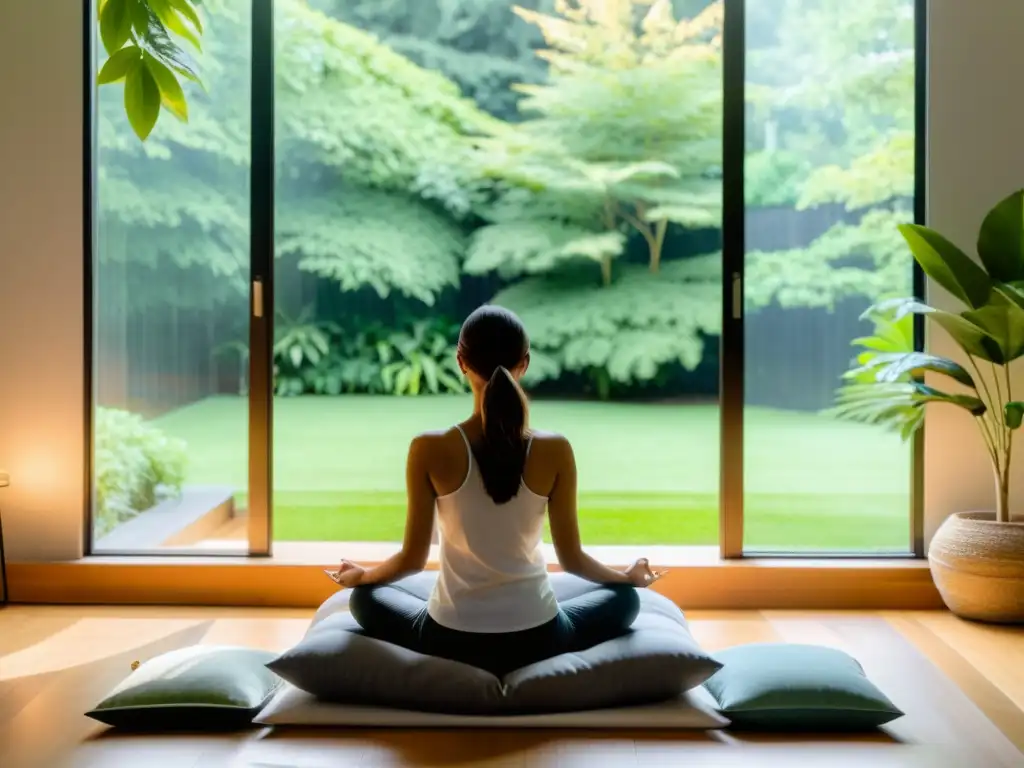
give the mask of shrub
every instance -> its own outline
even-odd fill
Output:
[[[187,462],[186,447],[182,441],[167,436],[160,430],[146,423],[139,415],[121,410],[97,407],[95,414],[94,437],[95,487],[94,527],[97,536],[102,536],[121,523],[154,506],[158,501],[179,494],[184,481]]]

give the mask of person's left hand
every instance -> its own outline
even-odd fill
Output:
[[[334,575],[334,579],[340,586],[351,588],[359,585],[366,569],[351,561],[342,560],[339,569]]]

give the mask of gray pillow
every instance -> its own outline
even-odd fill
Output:
[[[641,612],[628,634],[576,654],[564,654],[511,672],[502,682],[488,672],[468,665],[416,653],[363,635],[336,595],[330,599],[331,611],[320,611],[304,640],[268,665],[274,672],[297,687],[327,701],[384,706],[450,714],[496,714],[576,711],[673,699],[709,678],[722,666],[699,648],[690,633],[682,612],[671,601],[651,591],[640,590]],[[552,574],[552,586],[561,601],[600,587],[567,574]],[[421,574],[398,583],[404,590],[425,600],[429,594],[435,574]]]
[[[869,731],[904,715],[866,676],[859,662],[844,652],[826,647],[791,644],[750,644],[727,649],[715,654],[725,667],[706,682],[705,686],[736,729],[802,731]]]
[[[319,622],[298,645],[270,662],[267,666],[279,676],[320,699],[334,702],[397,707],[407,709],[423,709],[452,714],[468,714],[499,709],[502,696],[502,683],[492,674],[476,667],[445,659],[426,656],[392,644],[366,637],[350,613],[337,613]]]
[[[283,681],[265,667],[274,658],[274,653],[247,648],[211,646],[191,646],[167,653],[144,662],[86,715],[103,723],[124,729],[154,731],[179,730],[233,730],[247,727]]]

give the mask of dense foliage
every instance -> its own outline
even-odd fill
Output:
[[[491,120],[442,76],[423,70],[364,33],[309,9],[302,0],[278,2],[278,176],[278,256],[297,256],[299,268],[335,282],[344,290],[371,285],[382,297],[397,292],[430,304],[443,288],[457,285],[464,235],[460,222],[470,211],[469,195],[459,182],[472,151],[466,137],[489,131]],[[206,34],[206,90],[190,89],[191,116],[188,125],[163,120],[144,144],[126,132],[117,93],[101,90],[99,188],[101,257],[107,262],[125,261],[136,307],[151,301],[205,305],[248,289],[249,38],[246,3],[230,2],[221,7]],[[196,290],[184,294],[165,284],[168,266],[206,268],[209,279],[192,280]]]
[[[94,453],[95,503],[94,522],[96,535],[100,537],[121,523],[154,506],[162,499],[179,494],[184,481],[187,459],[184,443],[167,436],[134,413],[98,407],[95,411],[94,436],[95,448]]]
[[[807,247],[749,255],[746,282],[748,301],[755,306],[770,305],[831,307],[847,297],[860,297],[867,305],[886,295],[902,295],[911,292],[911,273],[897,225],[913,221],[914,145],[914,3],[879,0],[851,3],[838,0],[767,0],[751,8],[748,70],[754,162],[748,161],[748,201],[754,204],[791,204],[804,211],[825,204],[840,204],[848,215]]]
[[[721,221],[721,0],[526,0],[519,6],[500,0],[277,0],[277,257],[342,298],[331,307],[318,288],[315,313],[277,323],[284,329],[320,327],[324,349],[314,334],[277,356],[280,392],[451,391],[443,363],[453,341],[447,320],[416,337],[419,318],[436,316],[441,305],[457,316],[472,307],[451,298],[466,283],[494,285],[493,299],[521,313],[535,339],[534,381],[583,374],[603,396],[635,384],[656,381],[670,368],[696,369],[719,328],[721,279],[714,232]],[[829,205],[843,216],[811,242],[749,254],[746,288],[749,305],[829,308],[853,296],[865,301],[909,293],[910,272],[896,225],[910,220],[913,172],[913,3],[884,0],[765,0],[748,9],[749,144],[747,166],[748,205],[811,211]],[[125,121],[127,81],[100,89],[98,188],[101,269],[109,269],[129,319],[155,306],[184,310],[243,303],[249,280],[249,2],[204,0],[194,21],[182,10],[191,0],[104,0],[100,14],[148,5],[179,53],[197,44],[166,25],[165,5],[203,36],[188,73],[202,73],[202,89],[181,72],[182,103],[158,81],[163,106],[189,121],[160,120],[140,143],[138,120]],[[371,327],[347,311],[349,297],[368,294],[415,309],[385,326]],[[121,48],[147,44],[133,25]],[[387,361],[380,351],[389,336],[419,340],[392,344]],[[244,344],[229,345],[244,360]]]

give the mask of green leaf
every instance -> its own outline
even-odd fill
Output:
[[[913,254],[925,273],[973,309],[981,308],[987,301],[992,290],[991,280],[984,270],[952,243],[935,231],[923,226],[906,224],[899,227]]]
[[[169,37],[167,30],[155,14],[149,13],[146,18],[145,31],[139,33],[138,43],[144,50],[152,55],[174,71],[201,86],[202,86],[194,61],[190,55]]]
[[[962,313],[963,317],[983,330],[996,341],[1001,351],[1002,359],[994,362],[1010,363],[1024,354],[1024,309],[1010,301],[998,292],[994,292],[990,303],[982,308]]]
[[[972,389],[976,388],[973,379],[965,369],[953,360],[921,352],[906,352],[902,353],[887,353],[875,355],[865,366],[849,373],[857,374],[861,371],[873,372],[876,382],[895,382],[908,377],[915,377],[929,371],[943,374]]]
[[[131,67],[126,75],[124,101],[126,113],[134,131],[141,140],[145,140],[150,134],[158,119],[161,102],[160,90],[149,69],[140,60]]]
[[[1011,401],[1005,405],[1004,412],[1004,422],[1007,427],[1012,430],[1019,429],[1024,421],[1024,402],[1016,401]]]
[[[177,117],[181,120],[187,122],[188,118],[188,106],[181,86],[175,74],[163,63],[148,53],[144,57],[145,64],[157,85],[159,90],[162,104]]]
[[[200,17],[193,5],[189,0],[167,0],[168,4],[184,16],[195,28],[201,35],[203,32],[203,25]]]
[[[869,312],[892,313],[894,321],[898,321],[910,314],[919,314],[924,315],[946,330],[954,340],[969,354],[987,361],[1001,364],[1004,360],[1003,351],[997,340],[993,338],[983,329],[965,317],[935,309],[914,298],[897,298],[880,302],[870,309]]]
[[[997,280],[1007,282],[1024,279],[1024,189],[1014,193],[1000,202],[988,213],[981,227],[977,246],[979,255],[989,274]]]
[[[915,401],[924,403],[931,402],[938,402],[950,404],[966,409],[974,416],[981,416],[986,412],[987,408],[984,402],[979,398],[967,395],[949,394],[915,381],[915,393],[911,396]]]
[[[143,56],[142,50],[133,44],[122,48],[109,57],[102,67],[97,77],[97,84],[102,85],[117,82],[125,78],[131,66]]]
[[[201,43],[198,36],[191,30],[186,25],[175,9],[171,7],[169,0],[148,0],[149,6],[166,29],[191,43],[197,50],[201,50]]]
[[[1003,351],[998,341],[973,322],[965,317],[933,309],[927,316],[941,327],[968,353],[983,360],[1000,364],[1005,362]]]
[[[130,3],[130,12],[131,24],[138,37],[145,37],[148,33],[151,23],[158,24],[160,23],[152,13],[147,3],[138,1]]]
[[[439,367],[434,359],[427,356],[422,356],[421,362],[424,379],[429,393],[435,394],[439,392]]]
[[[108,55],[112,56],[126,44],[131,34],[131,5],[134,5],[134,0],[107,0],[100,10],[99,21],[101,39]]]

